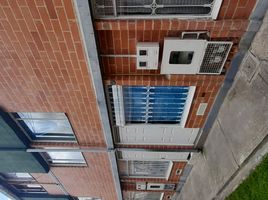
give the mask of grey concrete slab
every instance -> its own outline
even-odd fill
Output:
[[[264,82],[268,84],[268,61],[262,61],[260,64],[259,69],[260,67],[260,71],[259,74],[262,78]]]
[[[193,157],[192,161],[195,161],[195,163],[192,163],[194,166],[188,179],[186,183],[183,188],[183,191],[178,198],[178,199],[183,200],[196,200],[197,198],[201,200],[203,199],[207,199],[208,195],[212,197],[213,191],[212,187],[213,189],[212,183],[210,178],[210,175],[206,161],[203,155],[201,154],[197,154]]]
[[[258,68],[260,62],[254,55],[249,52],[248,51],[247,55],[246,55],[241,68],[241,74],[242,74],[246,77],[249,82],[250,82],[253,77],[255,74]]]
[[[238,168],[232,153],[219,124],[215,123],[212,128],[212,131],[207,140],[204,147],[204,153],[194,155],[191,164],[193,164],[193,168],[189,177],[179,198],[181,200],[205,200],[212,199],[227,180]]]
[[[226,138],[218,121],[216,121],[209,136],[203,150],[204,150],[204,154],[208,168],[209,174],[210,174],[209,178],[210,178],[213,185],[214,194],[216,194],[219,189],[221,188],[231,175],[235,172],[238,167],[238,166],[235,159],[234,158],[233,153]]]
[[[256,35],[252,43],[251,48],[252,53],[258,57],[262,59],[267,59],[268,57],[268,50],[267,52],[268,46],[268,41],[267,43],[268,37],[268,13],[267,11],[263,20],[263,23],[260,29]]]
[[[268,113],[268,98],[263,94],[268,92],[268,85],[265,84],[258,74],[256,74],[251,86],[247,81],[246,78],[238,75],[235,85],[230,91],[219,113],[218,118],[224,133],[234,154],[236,160],[240,165],[244,160],[251,152],[254,148],[265,136],[264,129],[267,125]]]

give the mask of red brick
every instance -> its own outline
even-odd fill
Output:
[[[52,0],[45,0],[46,7],[48,11],[49,15],[51,19],[57,19],[57,16],[55,8]]]
[[[64,5],[68,20],[69,19],[75,19],[74,8],[72,0],[64,0]]]
[[[67,17],[63,8],[56,8],[57,13],[59,17],[59,22],[60,20],[61,27],[63,31],[69,31],[69,27],[67,19]]]
[[[35,1],[30,0],[26,0],[27,2],[27,4],[30,10],[31,14],[34,19],[40,19],[40,16],[38,11],[36,5]]]

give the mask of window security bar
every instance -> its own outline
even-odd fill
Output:
[[[193,16],[197,17],[204,16],[210,17],[216,0],[154,0],[106,0],[108,1],[100,0],[92,0],[92,5],[94,9],[94,14],[96,18],[116,18],[120,17],[124,18],[135,17],[141,17],[152,18],[163,17],[168,16],[166,17],[187,16]]]

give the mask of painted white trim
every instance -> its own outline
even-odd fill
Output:
[[[221,7],[222,3],[223,0],[215,0],[212,10],[211,14],[211,18],[215,20],[217,19],[219,11]]]
[[[125,119],[124,106],[123,91],[122,86],[118,85],[112,85],[112,91],[114,103],[115,117],[117,127],[118,126],[124,126],[125,124]]]
[[[168,161],[181,162],[179,161],[187,162],[188,160],[189,152],[167,152],[163,151],[159,152],[141,151],[137,151],[133,150],[134,151],[121,151],[122,155],[122,158],[118,159],[120,160],[137,161],[135,160],[144,161],[159,161],[164,162]]]
[[[164,196],[164,193],[162,191],[161,195],[160,200],[163,200]]]
[[[134,144],[151,145],[174,145],[193,146],[199,131],[199,128],[185,128],[181,127],[177,124],[153,124],[155,125],[149,124],[128,124],[122,127],[113,127],[116,129],[115,134],[115,144],[130,144],[136,145]]]
[[[196,88],[195,86],[190,86],[189,91],[186,102],[183,113],[181,123],[180,122],[181,127],[185,127],[185,126],[188,116],[191,106],[194,96]]]
[[[207,40],[199,39],[182,39],[174,37],[165,37],[164,40],[163,52],[162,57],[160,74],[194,74],[198,73],[204,56]],[[190,64],[172,64],[169,62],[171,53],[172,52],[176,51],[186,51],[193,52],[193,56]]]
[[[173,165],[173,163],[174,162],[170,161],[169,166],[167,172],[166,179],[168,180],[171,174],[172,169]]]

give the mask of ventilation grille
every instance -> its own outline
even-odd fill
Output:
[[[200,68],[199,74],[220,74],[224,65],[230,50],[232,46],[232,42],[208,42],[204,57]]]
[[[91,1],[94,13],[96,18],[116,17],[125,16],[141,16],[148,15],[150,18],[159,16],[172,15],[184,15],[189,16],[187,15],[199,16],[210,15],[214,4],[214,0],[134,0],[136,1],[130,0],[93,0]]]
[[[169,173],[170,163],[169,161],[140,161],[122,160],[118,160],[118,164],[120,176],[136,178],[146,178],[144,177],[153,178],[166,178],[168,173]]]

